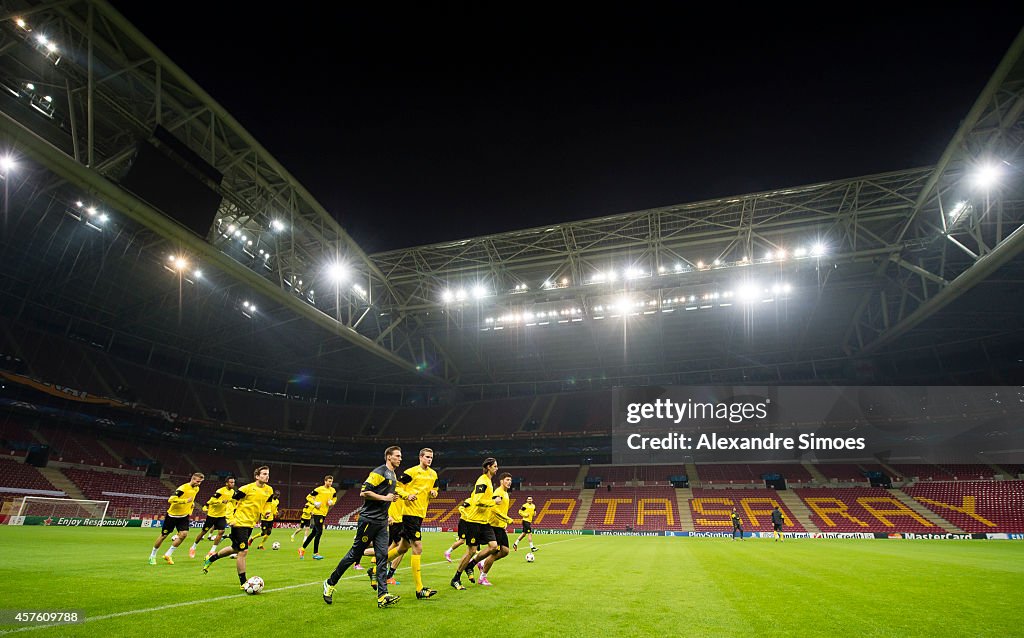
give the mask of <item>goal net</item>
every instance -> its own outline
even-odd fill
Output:
[[[97,525],[101,527],[106,517],[109,501],[103,501],[63,498],[58,498],[26,496],[23,501],[18,516],[36,516],[56,518],[75,518],[92,519],[98,521]]]

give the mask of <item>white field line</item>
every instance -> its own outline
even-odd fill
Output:
[[[84,622],[88,623],[126,616],[164,611],[170,609],[201,604],[218,602],[247,595],[243,592],[239,591],[236,593],[205,599],[186,601],[147,608],[131,610],[97,616],[86,617]],[[49,624],[47,625],[36,625],[12,629],[0,630],[0,635],[63,626],[63,624]],[[321,587],[323,580],[293,585],[264,590],[268,593],[288,590],[316,585]],[[575,539],[571,537],[544,544],[544,547]],[[364,573],[341,578],[346,580],[365,577]],[[448,563],[446,561],[436,561],[422,566],[431,566]]]

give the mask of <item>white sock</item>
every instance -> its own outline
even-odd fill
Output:
[[[193,543],[190,549],[195,550],[197,547],[197,543]]]
[[[217,545],[214,545],[211,549],[211,553],[216,553],[218,548]]]
[[[158,548],[153,548],[151,554],[150,558],[155,558],[156,555],[158,550],[156,549]]]
[[[167,556],[171,556],[175,550],[177,548],[176,547],[172,545],[166,552],[165,555]]]

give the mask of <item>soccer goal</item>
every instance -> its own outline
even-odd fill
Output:
[[[26,496],[23,501],[18,516],[37,516],[53,518],[75,518],[90,519],[97,522],[93,524],[101,527],[106,517],[109,501],[104,501],[77,499]]]

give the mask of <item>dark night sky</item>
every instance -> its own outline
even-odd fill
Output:
[[[379,8],[318,7],[316,12],[276,13],[254,10],[252,3],[176,2],[174,15],[152,14],[152,4],[123,0],[112,3],[245,126],[329,210],[368,252],[417,245],[678,203],[934,164],[1024,23],[1024,9],[970,4],[941,10],[942,15],[848,15],[737,15],[739,4],[720,17],[648,11],[554,15],[540,5],[520,6],[514,15],[451,5],[444,9],[384,4]]]

